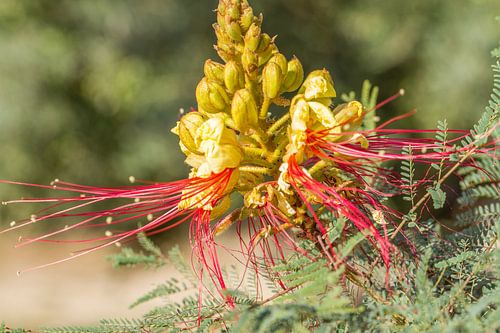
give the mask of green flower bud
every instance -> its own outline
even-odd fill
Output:
[[[224,65],[214,61],[210,59],[207,59],[204,65],[204,73],[206,77],[210,80],[220,83],[224,82]]]
[[[216,46],[216,49],[224,52],[227,54],[231,55],[231,57],[234,57],[236,54],[237,53],[234,47],[232,42],[226,43],[224,43],[220,41],[219,40]]]
[[[213,24],[213,26],[216,36],[218,43],[224,44],[232,42],[231,41],[229,37],[226,33],[222,27],[225,25],[215,24]]]
[[[261,37],[261,30],[260,26],[256,23],[252,23],[245,35],[244,41],[245,43],[245,48],[249,49],[251,51],[256,51],[259,45]]]
[[[357,101],[352,101],[347,103],[339,105],[333,112],[335,113],[335,119],[338,123],[343,124],[352,123],[350,122],[355,122],[361,118],[363,114],[363,107],[361,103]]]
[[[189,112],[181,118],[180,122],[179,120],[178,132],[181,143],[191,152],[197,154],[201,154],[196,143],[196,134],[198,129],[205,121],[205,120],[202,114],[198,112]]]
[[[283,74],[279,65],[273,62],[269,62],[264,68],[262,75],[262,81],[263,93],[265,98],[272,99],[278,96],[280,91],[283,80]]]
[[[284,92],[292,92],[298,89],[302,83],[304,79],[304,72],[303,67],[301,63],[298,58],[294,56],[292,60],[288,62],[287,69],[287,73],[284,80],[283,87]]]
[[[232,52],[228,52],[223,48],[219,48],[218,46],[214,46],[217,53],[226,63],[234,59],[235,57],[234,53]]]
[[[227,9],[226,16],[230,18],[233,21],[238,20],[240,17],[240,7],[238,3],[231,3]]]
[[[287,63],[288,63],[286,58],[283,54],[279,53],[277,53],[273,55],[269,61],[269,63],[275,63],[280,66],[281,71],[283,74],[287,73],[288,67]]]
[[[221,14],[223,17],[226,13],[227,7],[226,1],[222,0],[220,0],[218,5],[217,12]]]
[[[266,51],[269,47],[273,40],[268,34],[264,33],[260,35],[262,36],[261,37],[256,52],[259,53]]]
[[[240,24],[242,28],[243,32],[247,32],[254,21],[254,16],[252,8],[250,6],[246,6],[242,5],[242,12],[240,20]]]
[[[225,25],[225,18],[223,14],[222,15],[220,11],[217,11],[217,24],[222,27],[226,26]]]
[[[212,113],[222,112],[226,111],[229,105],[229,99],[223,87],[219,84],[213,81],[208,80],[206,77],[201,80],[196,89],[196,98],[199,105],[205,112]]]
[[[235,93],[232,101],[231,114],[235,124],[236,128],[243,133],[247,133],[249,130],[258,126],[258,108],[253,96],[249,90],[245,89],[241,89]]]
[[[321,98],[331,98],[336,97],[336,92],[334,88],[334,84],[329,72],[325,69],[321,70],[317,70],[310,73],[304,82],[299,92],[300,94],[304,94],[305,98],[309,100]]]
[[[259,67],[264,65],[265,64],[270,60],[274,53],[275,53],[278,51],[276,46],[274,44],[270,44],[268,48],[265,51],[258,53],[258,65]]]
[[[217,22],[221,27],[225,27],[225,16],[227,12],[227,7],[225,1],[219,1],[219,4],[217,10],[216,9],[217,15]]]
[[[227,33],[231,39],[235,42],[241,42],[243,39],[241,28],[238,22],[236,21],[230,21],[232,22],[226,24],[226,29]]]
[[[230,61],[225,65],[223,74],[224,78],[224,82],[227,89],[230,93],[233,93],[240,89],[242,89],[245,85],[244,69],[240,65],[234,61]]]
[[[242,64],[244,69],[248,76],[252,79],[256,79],[258,75],[258,57],[256,53],[246,48],[245,48],[243,53],[241,57]]]

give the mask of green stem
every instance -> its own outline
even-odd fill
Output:
[[[268,110],[270,106],[271,100],[268,98],[264,98],[263,104],[261,109],[260,112],[259,118],[261,119],[265,119],[267,116]]]
[[[272,170],[268,168],[264,167],[250,166],[240,166],[239,169],[240,171],[245,172],[255,173],[259,174],[268,175],[272,175]]]
[[[257,141],[263,150],[265,150],[265,151],[267,154],[270,150],[267,144],[268,137],[266,133],[263,132],[260,128],[256,128],[255,131],[255,133],[251,135],[251,138]]]
[[[267,130],[266,134],[269,136],[271,136],[275,134],[290,118],[290,114],[288,112],[279,119]]]
[[[316,173],[320,171],[327,166],[326,162],[322,160],[320,160],[310,168],[309,169],[308,171],[311,176],[312,176]]]
[[[288,141],[282,141],[274,151],[272,154],[271,159],[267,160],[271,163],[274,163],[278,161],[281,157],[283,151],[288,143]]]
[[[253,147],[249,147],[243,146],[242,148],[245,154],[249,155],[250,156],[261,158],[265,158],[265,157],[269,156],[269,153],[265,150],[261,148]]]

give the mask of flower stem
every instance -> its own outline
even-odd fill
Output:
[[[270,106],[271,100],[272,99],[266,98],[265,97],[262,105],[262,109],[261,107],[259,118],[261,119],[265,119],[267,116],[268,110]]]
[[[320,171],[326,167],[327,165],[326,161],[320,160],[311,167],[308,171],[311,176],[314,176],[314,174]]]
[[[256,147],[249,147],[243,146],[242,148],[245,153],[251,156],[261,158],[265,158],[269,156],[270,154],[265,149]]]
[[[240,166],[239,169],[240,171],[254,173],[266,175],[272,175],[272,170],[268,168],[264,167],[250,166]]]
[[[254,133],[251,136],[251,138],[257,141],[261,147],[266,153],[266,154],[269,153],[270,150],[267,143],[268,139],[268,135],[259,128],[256,128]]]
[[[267,131],[267,135],[271,136],[275,134],[290,118],[290,114],[288,112],[284,115],[273,124]]]

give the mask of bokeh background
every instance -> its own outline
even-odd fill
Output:
[[[214,36],[210,27],[215,18],[216,1],[172,0],[0,0],[0,178],[46,184],[55,178],[91,185],[116,185],[126,183],[130,174],[142,179],[166,181],[185,176],[187,172],[177,147],[176,137],[169,132],[179,115],[179,108],[195,107],[194,89],[202,74],[203,61],[207,58],[218,59],[212,47]],[[270,35],[278,35],[279,49],[290,58],[294,53],[302,60],[306,71],[324,67],[332,71],[338,92],[358,91],[363,80],[368,79],[380,86],[382,99],[404,87],[406,96],[386,108],[380,115],[384,118],[417,108],[419,114],[400,125],[410,127],[433,127],[438,119],[447,118],[451,127],[468,128],[479,116],[488,98],[491,85],[490,52],[500,38],[500,24],[493,19],[500,14],[500,2],[496,0],[426,0],[412,1],[390,0],[253,0],[254,12],[264,12],[264,28]],[[130,313],[126,306],[168,274],[168,267],[158,271],[113,271],[101,253],[17,278],[16,270],[49,261],[68,252],[66,248],[43,245],[13,251],[19,233],[0,234],[0,318],[10,325],[29,327],[93,323],[104,317],[131,317],[145,311],[145,307]],[[7,207],[0,208],[0,228],[7,227],[11,220],[29,215],[31,206]],[[48,194],[14,186],[0,185],[0,199]],[[188,237],[184,234],[159,239],[165,248]]]

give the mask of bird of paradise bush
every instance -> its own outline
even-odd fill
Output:
[[[440,163],[445,165],[465,156],[473,149],[478,152],[487,152],[489,148],[479,149],[455,145],[467,132],[455,130],[456,138],[447,141],[444,147],[431,138],[415,138],[414,134],[433,133],[437,130],[395,129],[388,128],[398,117],[373,128],[362,127],[363,122],[370,114],[401,94],[396,95],[374,107],[368,108],[358,101],[338,102],[333,79],[326,69],[315,70],[305,77],[301,62],[295,56],[289,59],[278,50],[275,38],[261,31],[262,15],[256,16],[246,0],[221,0],[217,9],[217,23],[213,25],[217,38],[215,48],[222,61],[206,60],[204,68],[204,76],[196,88],[197,109],[183,115],[171,131],[179,137],[179,146],[191,171],[187,179],[170,182],[147,182],[120,187],[92,187],[56,180],[49,186],[7,181],[1,182],[44,188],[65,193],[62,197],[24,199],[9,201],[3,204],[30,202],[43,203],[47,206],[26,220],[12,223],[6,232],[35,223],[78,218],[77,222],[34,238],[20,238],[20,246],[36,242],[92,244],[69,257],[29,269],[33,270],[69,260],[126,240],[140,233],[151,235],[165,232],[183,223],[190,223],[190,240],[199,265],[199,276],[209,276],[223,298],[226,287],[217,251],[216,237],[235,223],[238,227],[237,235],[241,238],[242,250],[255,269],[259,270],[258,260],[269,266],[285,258],[284,247],[308,256],[308,251],[297,244],[297,236],[313,240],[334,269],[349,259],[339,257],[329,233],[329,220],[322,217],[327,212],[350,222],[340,233],[356,229],[363,234],[377,250],[388,271],[391,264],[391,256],[397,249],[390,241],[401,229],[402,214],[385,204],[382,198],[399,194],[406,188],[398,172],[385,166],[384,162],[395,160],[408,160],[425,164]],[[56,239],[58,235],[82,228],[105,228],[145,220],[146,224],[125,231],[107,232],[101,237],[73,240]],[[88,209],[105,201],[117,203],[110,209]],[[234,208],[230,202],[240,195],[242,206]],[[244,225],[249,231],[247,240],[240,230]],[[419,184],[433,183],[431,178],[423,178]],[[411,147],[412,154],[404,154],[403,149]]]

